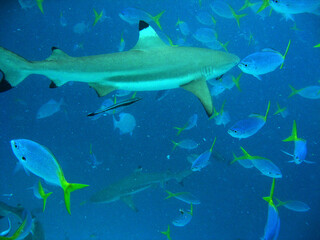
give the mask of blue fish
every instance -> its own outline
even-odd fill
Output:
[[[179,210],[179,216],[174,220],[172,222],[173,225],[178,227],[182,227],[186,225],[191,221],[193,214],[193,206],[191,203],[191,209],[189,211],[185,211],[182,209]]]
[[[305,212],[310,210],[310,208],[306,203],[299,201],[291,200],[283,202],[276,198],[275,198],[278,203],[276,206],[276,207],[283,206],[288,209],[297,212]]]
[[[294,119],[291,136],[283,140],[284,142],[293,141],[295,146],[294,147],[294,153],[292,154],[282,150],[282,152],[294,158],[290,161],[288,162],[293,162],[297,164],[301,164],[302,162],[309,163],[314,163],[316,162],[308,161],[305,159],[307,154],[307,141],[303,139],[297,137],[297,129],[296,122]]]
[[[264,235],[262,239],[265,240],[277,240],[279,234],[280,228],[280,219],[278,211],[274,203],[273,202],[273,195],[274,191],[275,179],[273,179],[272,187],[271,188],[270,195],[267,197],[263,197],[264,200],[268,202],[268,212],[267,223],[266,223]]]
[[[265,125],[267,117],[270,107],[270,102],[269,100],[267,110],[265,116],[260,115],[256,114],[252,114],[246,119],[241,120],[237,122],[228,130],[228,134],[229,134],[233,137],[241,139],[243,138],[247,138],[254,135],[255,134]]]
[[[140,9],[134,8],[129,8],[131,7],[123,9],[119,14],[119,17],[130,24],[137,24],[142,20],[150,24],[150,22],[154,21],[161,30],[163,30],[159,21],[162,15],[165,11],[163,11],[157,15],[155,16],[153,16],[145,11]]]
[[[190,34],[190,30],[188,24],[186,22],[182,21],[179,18],[176,24],[176,26],[178,26],[181,33],[184,37],[188,36]]]
[[[186,124],[182,127],[173,127],[178,130],[177,135],[179,135],[182,131],[187,130],[189,130],[197,126],[198,115],[197,114],[193,114],[188,120]]]
[[[280,52],[270,49],[265,49],[260,52],[253,53],[241,60],[238,66],[243,72],[252,75],[260,80],[262,80],[261,79],[260,75],[268,73],[273,71],[280,66],[280,69],[282,69],[286,55],[287,55],[291,43],[290,39],[285,52],[284,56]]]
[[[289,86],[291,90],[291,94],[288,96],[291,97],[297,94],[301,96],[302,97],[309,99],[320,99],[320,86],[308,86],[304,88],[298,90],[293,87],[294,86],[289,85]]]
[[[208,150],[203,153],[192,163],[191,168],[192,171],[200,171],[201,169],[205,167],[209,164],[209,160],[211,156],[214,145],[216,141],[216,136],[210,149],[211,150]]]
[[[53,154],[45,147],[33,141],[25,139],[19,139],[17,140],[11,140],[11,145],[13,152],[19,161],[25,169],[31,172],[37,176],[43,179],[47,182],[61,187],[64,191],[64,196],[66,208],[69,214],[71,214],[70,207],[70,194],[74,191],[89,186],[84,184],[70,183],[67,182],[64,176],[62,169]]]

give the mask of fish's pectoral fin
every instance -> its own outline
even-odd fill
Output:
[[[127,195],[129,196],[125,196],[121,197],[121,200],[128,206],[133,210],[136,212],[140,211],[138,210],[133,202],[132,195]]]
[[[89,86],[93,88],[94,88],[98,95],[100,97],[104,96],[113,91],[117,89],[116,88],[111,86],[103,85],[96,83],[89,83]]]
[[[50,61],[59,60],[67,58],[71,58],[70,56],[58,48],[57,47],[53,47],[51,48],[52,52],[52,54],[45,60]]]
[[[203,78],[200,79],[192,81],[189,83],[181,86],[181,87],[190,92],[194,94],[201,102],[206,112],[209,117],[212,115],[213,111],[213,105],[211,96],[205,79]]]

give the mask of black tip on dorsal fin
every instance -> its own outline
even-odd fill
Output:
[[[57,86],[52,80],[49,86],[49,88],[57,88]]]
[[[57,49],[60,49],[54,46],[51,48],[52,52]]]
[[[149,24],[144,21],[140,20],[142,21],[139,21],[139,31],[140,31],[150,26],[149,25]]]
[[[2,75],[2,77],[0,81],[0,92],[4,92],[9,90],[13,88],[9,82],[5,79],[5,75],[3,71],[1,69],[0,71]]]

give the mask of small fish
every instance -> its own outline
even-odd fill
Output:
[[[280,228],[280,219],[278,211],[273,201],[274,188],[275,184],[275,179],[273,179],[272,188],[271,186],[270,195],[267,197],[263,197],[264,200],[268,202],[268,213],[267,222],[265,227],[264,236],[261,238],[264,240],[277,240],[279,234]]]
[[[165,11],[160,12],[160,13],[155,16],[153,16],[150,14],[140,9],[134,8],[126,8],[119,13],[119,17],[130,24],[137,24],[142,20],[150,24],[151,21],[155,22],[160,29],[161,31],[162,29],[162,28],[159,20]]]
[[[242,14],[240,15],[236,14],[235,10],[226,2],[228,1],[219,0],[215,0],[210,6],[213,12],[217,14],[218,16],[229,19],[233,19],[233,17],[236,21],[238,26],[240,26],[240,19],[247,15],[248,14]]]
[[[252,168],[251,167],[247,160],[250,160],[253,166],[263,174],[263,175],[274,178],[282,178],[282,174],[280,169],[270,160],[266,158],[258,156],[251,156],[245,149],[241,147],[241,149],[244,155],[240,157],[236,157],[234,154],[233,162],[232,160],[230,164],[232,164],[237,161],[246,161],[245,165],[247,165],[243,167],[250,168]]]
[[[1,232],[0,233],[0,238],[1,240],[1,236],[6,236],[11,230],[11,222],[9,217],[7,217],[8,221],[8,228],[5,230]]]
[[[296,122],[294,119],[291,136],[283,140],[284,142],[293,141],[295,145],[293,154],[291,154],[287,152],[282,150],[282,152],[294,158],[290,161],[288,162],[293,162],[297,164],[301,164],[303,162],[310,163],[314,163],[316,162],[308,161],[305,159],[307,154],[307,141],[303,139],[297,137],[297,129]]]
[[[176,24],[176,26],[178,26],[180,31],[182,35],[186,37],[187,36],[190,34],[190,30],[188,24],[186,22],[182,21],[178,18],[178,20]]]
[[[165,199],[165,200],[173,197],[179,200],[189,204],[197,205],[201,203],[199,199],[189,192],[181,192],[173,193],[167,190],[166,189],[166,193],[168,193],[168,195]]]
[[[196,16],[197,21],[202,24],[207,26],[211,26],[217,23],[216,22],[216,21],[214,17],[206,11],[199,11]]]
[[[320,47],[320,43],[318,45],[317,43],[314,47],[313,45],[314,48],[319,48]]]
[[[294,86],[289,85],[289,86],[291,90],[291,94],[288,96],[291,97],[297,94],[301,96],[302,97],[309,99],[320,99],[320,86],[309,86],[298,90],[293,87]]]
[[[277,105],[277,111],[272,115],[280,115],[284,118],[286,118],[288,115],[288,111],[287,107],[285,107],[281,108],[278,102],[276,103]]]
[[[179,216],[175,218],[172,222],[173,225],[179,227],[183,227],[189,223],[192,219],[193,213],[193,206],[191,203],[191,209],[187,211],[185,211],[182,209],[179,210]]]
[[[119,90],[121,89],[115,91],[117,92],[115,93],[116,97],[124,97],[129,95],[133,92],[132,91],[126,90]]]
[[[217,34],[215,30],[211,28],[200,28],[196,30],[196,31],[193,35],[194,38],[198,41],[205,44],[206,43],[214,42],[217,38]]]
[[[170,235],[170,225],[168,225],[167,231],[162,231],[160,232],[166,236],[168,240],[172,240],[171,236]]]
[[[222,113],[221,110],[219,114],[215,119],[216,126],[217,125],[224,125],[224,128],[231,120],[230,115],[226,110],[225,112],[222,108]]]
[[[110,98],[106,99],[102,102],[102,103],[98,110],[97,109],[94,113],[90,113],[88,116],[90,115],[91,119],[92,120],[96,120],[103,116],[105,116],[113,114],[113,112],[111,111],[104,112],[103,110],[113,105],[114,105],[114,100],[113,100]]]
[[[269,0],[269,3],[273,10],[277,12],[283,14],[287,21],[289,19],[293,21],[294,21],[292,15],[306,13],[313,13],[319,15],[320,1],[318,0],[298,0],[300,1],[294,0]]]
[[[203,168],[207,166],[209,164],[209,160],[211,156],[214,145],[216,141],[216,136],[210,149],[211,150],[208,150],[203,153],[192,163],[191,168],[192,171],[199,171]]]
[[[67,182],[64,176],[62,169],[53,154],[45,147],[33,141],[25,139],[19,139],[17,140],[11,140],[11,145],[13,152],[23,167],[37,176],[54,185],[57,185],[63,188],[66,208],[69,214],[71,214],[70,207],[70,193],[76,190],[89,186],[84,184],[70,183]]]
[[[64,16],[62,11],[60,11],[60,16],[59,21],[61,26],[63,27],[67,26],[67,21],[65,17]]]
[[[95,112],[88,114],[87,116],[91,117],[96,115],[99,114],[112,110],[122,107],[128,106],[136,102],[141,100],[143,98],[137,97],[131,97],[130,99],[126,99],[120,102],[116,103],[112,104],[114,105],[109,106],[104,109],[98,110]]]
[[[93,8],[94,16],[95,14],[95,19],[93,25],[94,27],[96,25],[101,18],[103,14],[103,11],[99,12],[101,13],[99,15],[96,10]]]
[[[180,135],[181,132],[185,130],[189,130],[197,126],[198,115],[197,114],[193,114],[188,120],[186,124],[182,127],[173,127],[178,130],[177,135]]]
[[[273,71],[280,66],[280,69],[282,69],[283,65],[291,43],[290,39],[285,52],[283,56],[280,52],[279,52],[272,49],[264,49],[260,52],[256,52],[252,54],[249,55],[243,59],[242,59],[238,65],[239,68],[245,73],[252,75],[258,79],[261,80],[261,79],[260,75],[272,72]]]
[[[36,5],[36,1],[32,0],[18,0],[19,3],[22,9],[26,10],[30,8],[32,8]]]
[[[90,30],[89,23],[85,23],[83,20],[82,22],[80,22],[74,25],[73,30],[74,33],[81,35],[89,31]]]
[[[251,160],[249,159],[240,159],[242,161],[237,161],[239,158],[233,153],[233,162],[235,162],[235,161],[245,168],[253,168],[254,166]]]
[[[310,208],[306,203],[299,201],[294,201],[292,200],[283,202],[276,198],[275,198],[278,203],[276,206],[276,207],[283,206],[288,209],[297,212],[306,212],[310,210]]]
[[[123,31],[121,34],[120,44],[119,42],[118,51],[120,52],[124,51],[125,45],[125,41],[123,37]]]
[[[119,121],[116,120],[114,116],[113,117],[114,129],[119,128],[120,132],[120,136],[121,135],[129,133],[132,136],[133,131],[136,126],[136,121],[133,115],[132,115],[128,113],[120,113],[119,116]]]
[[[104,162],[100,161],[97,161],[96,157],[92,150],[92,144],[90,144],[90,153],[89,151],[90,156],[89,154],[90,161],[87,161],[88,164],[91,165],[92,168],[96,168]]]
[[[233,137],[241,139],[243,138],[247,138],[254,135],[255,134],[265,125],[270,107],[270,102],[269,100],[267,110],[265,116],[260,115],[256,114],[252,114],[246,119],[241,120],[237,122],[228,130],[228,134],[232,136]]]
[[[37,114],[36,118],[39,119],[41,119],[49,117],[58,112],[61,110],[61,107],[64,103],[64,101],[62,97],[59,102],[53,99],[50,100],[46,103],[41,106],[38,111]]]
[[[170,141],[174,144],[172,152],[173,151],[174,151],[177,146],[184,149],[191,150],[192,150],[198,147],[198,144],[193,140],[189,139],[185,139],[179,142],[179,143],[172,141]]]

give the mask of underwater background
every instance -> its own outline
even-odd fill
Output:
[[[308,212],[295,212],[282,207],[278,208],[281,221],[279,239],[320,239],[320,158],[320,99],[307,99],[297,95],[289,98],[290,92],[289,84],[298,89],[311,85],[319,85],[320,75],[320,49],[312,47],[320,42],[320,17],[312,14],[299,14],[294,16],[294,21],[284,19],[282,15],[268,10],[265,16],[258,15],[248,8],[240,12],[247,15],[240,19],[240,28],[234,19],[226,19],[215,14],[210,7],[212,1],[174,0],[119,1],[43,0],[43,14],[33,2],[30,8],[22,8],[18,1],[2,0],[0,10],[0,45],[30,60],[43,60],[50,56],[52,45],[75,57],[110,53],[118,51],[122,33],[126,50],[132,49],[138,38],[138,25],[130,24],[120,18],[119,13],[129,6],[142,9],[154,16],[166,9],[160,20],[162,30],[175,44],[182,35],[176,23],[179,18],[188,24],[191,32],[186,41],[190,46],[203,47],[192,35],[201,25],[195,17],[200,10],[211,13],[216,21],[214,27],[221,42],[229,42],[227,50],[241,58],[265,48],[272,48],[283,54],[290,38],[292,42],[282,68],[263,75],[261,82],[251,75],[243,74],[240,80],[241,92],[235,87],[213,98],[214,105],[218,110],[226,99],[225,109],[230,113],[231,120],[225,127],[209,120],[198,99],[190,93],[180,89],[170,90],[169,94],[160,101],[156,99],[156,92],[137,92],[142,100],[123,110],[135,116],[136,126],[132,133],[120,135],[118,129],[114,129],[112,115],[104,116],[96,120],[90,119],[87,114],[99,108],[104,99],[113,98],[114,92],[100,99],[87,84],[77,82],[69,83],[54,89],[49,88],[50,80],[38,75],[32,75],[12,90],[0,94],[1,109],[0,118],[0,201],[13,206],[20,204],[31,211],[43,225],[46,239],[114,239],[167,239],[162,233],[170,225],[172,239],[258,239],[263,236],[267,215],[267,202],[261,198],[269,195],[272,179],[253,169],[245,169],[237,163],[230,165],[234,154],[241,155],[240,145],[251,154],[265,157],[272,160],[281,170],[282,178],[276,179],[274,196],[282,200],[300,200],[311,206]],[[42,203],[28,188],[38,182],[39,177],[20,171],[14,172],[17,161],[11,149],[10,140],[21,138],[31,139],[49,148],[54,154],[62,167],[68,181],[89,184],[88,188],[72,193],[71,198],[72,216],[68,215],[63,202],[63,191],[58,187],[44,184],[47,189],[54,192],[48,199],[45,212],[41,213]],[[81,203],[89,199],[93,193],[127,176],[140,166],[144,172],[175,172],[190,168],[187,158],[192,154],[200,154],[209,149],[215,137],[218,137],[214,149],[220,157],[213,157],[208,166],[184,179],[182,185],[173,180],[161,186],[153,187],[134,195],[134,202],[139,211],[135,212],[120,201],[106,204]],[[227,131],[234,123],[253,113],[264,114],[269,100],[271,109],[265,126],[256,134],[250,138],[239,140],[230,136]],[[163,200],[167,196],[165,189],[174,192],[192,192],[202,203],[194,206],[192,221],[184,227],[176,227],[171,224],[180,208],[189,209],[190,205],[173,198]],[[316,164],[288,163],[291,158],[280,151],[293,152],[293,143],[281,141],[291,134],[293,119],[297,122],[298,136],[307,140],[308,152],[306,159]],[[65,103],[60,111],[49,117],[37,120],[38,109],[51,99],[60,100],[62,97]],[[172,152],[172,140],[192,139],[200,145],[192,150],[177,148]],[[178,135],[174,127],[183,127],[192,114],[198,114],[197,126]],[[289,116],[272,115],[276,110],[276,102],[288,108]],[[93,168],[88,162],[90,157],[90,144],[97,159],[101,164]],[[229,1],[229,5],[238,11],[245,1]],[[105,15],[93,26],[95,17],[93,8]],[[242,71],[235,66],[229,73],[237,77]],[[162,32],[155,24],[151,23],[157,32]],[[6,222],[1,220],[0,227],[5,228]],[[254,42],[249,42],[251,32]],[[290,29],[295,25],[299,30]]]

